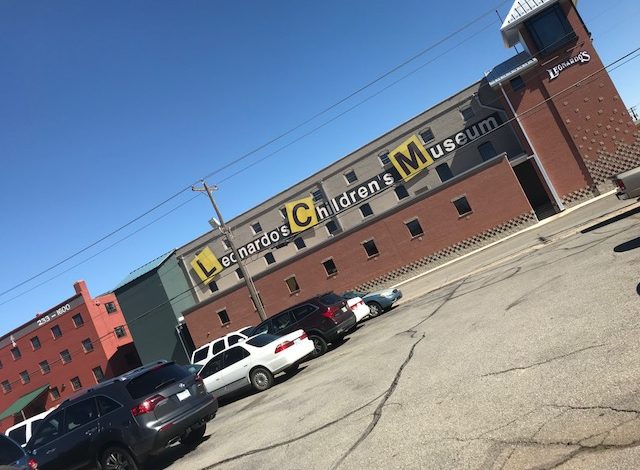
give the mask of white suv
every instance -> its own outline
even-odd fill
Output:
[[[50,413],[57,408],[57,404],[56,406],[46,411],[26,419],[19,423],[8,428],[5,432],[5,434],[13,439],[23,447],[24,447],[31,437],[36,426]]]
[[[191,363],[203,365],[211,358],[215,355],[227,349],[231,346],[245,340],[250,337],[253,327],[246,327],[228,334],[220,338],[214,340],[200,347],[193,352],[191,358]]]

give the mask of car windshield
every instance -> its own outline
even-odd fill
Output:
[[[343,298],[332,292],[320,296],[319,299],[322,304],[326,306],[329,306],[337,304],[343,301]]]
[[[242,329],[238,332],[246,336],[250,337],[253,330],[253,327],[247,327]]]
[[[25,455],[21,447],[16,444],[8,438],[0,434],[0,465],[7,465],[11,464],[24,457]]]
[[[173,363],[162,365],[152,369],[133,379],[129,383],[126,387],[132,398],[136,399],[144,397],[152,394],[165,386],[189,376],[189,372],[182,367]]]
[[[280,337],[273,335],[265,333],[254,337],[247,340],[245,343],[255,347],[262,347],[280,339]]]

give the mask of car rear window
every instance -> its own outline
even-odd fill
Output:
[[[320,301],[323,305],[328,306],[334,305],[343,301],[343,298],[332,292],[333,293],[328,293],[320,296],[319,299]]]
[[[255,347],[262,347],[275,341],[281,338],[275,335],[267,334],[262,334],[257,336],[256,336],[247,340],[245,343]]]
[[[155,393],[167,386],[190,375],[189,372],[179,365],[173,363],[163,365],[156,367],[133,379],[127,384],[126,388],[133,399],[138,399]]]
[[[193,357],[193,361],[196,362],[200,361],[207,358],[208,353],[209,345],[205,347],[195,351]]]
[[[8,436],[15,440],[17,442],[22,445],[26,443],[26,424],[24,425],[16,428],[12,430],[8,433]]]
[[[0,465],[6,465],[11,464],[20,459],[24,457],[24,453],[20,447],[13,442],[4,436],[0,436]]]

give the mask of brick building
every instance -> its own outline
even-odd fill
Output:
[[[138,365],[139,359],[115,295],[111,293],[92,298],[84,281],[74,283],[75,294],[42,314],[0,337],[0,430],[2,431],[16,423],[52,407],[79,389],[120,374]]]
[[[330,290],[365,289],[388,285],[520,229],[596,195],[608,188],[610,175],[640,165],[640,145],[636,129],[592,43],[591,36],[576,7],[576,0],[516,0],[500,30],[507,48],[519,43],[524,51],[492,69],[482,79],[270,199],[229,221],[236,243],[259,292],[267,314],[273,314],[312,295]],[[182,270],[198,302],[182,312],[196,347],[224,333],[259,321],[255,308],[229,250],[228,242],[214,229],[175,251]],[[313,208],[310,228],[292,234],[291,202],[306,200]],[[219,260],[222,271],[204,266],[211,253]],[[408,178],[397,164],[403,158],[413,172]]]

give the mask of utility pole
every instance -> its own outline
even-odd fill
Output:
[[[217,186],[210,188],[203,179],[202,181],[204,188],[197,188],[193,185],[191,190],[198,192],[206,192],[217,216],[220,230],[226,237],[230,248],[235,257],[239,268],[242,274],[251,297],[256,307],[259,316],[262,321],[266,320],[266,315],[263,306],[252,279],[245,266],[236,248],[230,228],[225,223],[221,213],[213,197],[212,192],[217,190]]]

